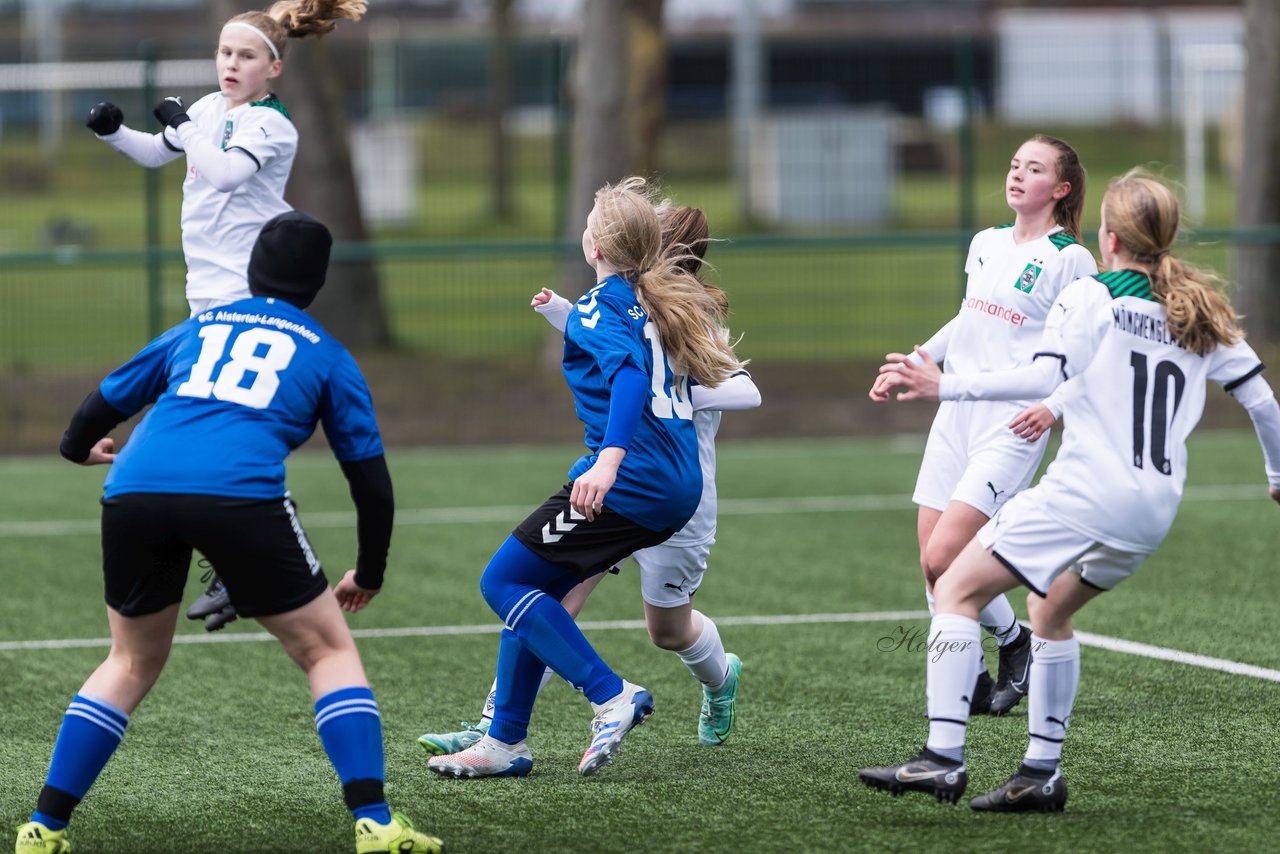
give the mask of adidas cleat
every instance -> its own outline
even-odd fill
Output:
[[[998,677],[991,692],[989,713],[994,716],[1001,716],[1006,714],[1019,704],[1028,691],[1032,655],[1031,644],[1031,631],[1020,626],[1020,634],[1018,639],[1000,648],[999,655]]]
[[[623,691],[600,708],[594,717],[591,726],[593,737],[579,764],[579,773],[583,776],[590,776],[598,772],[603,765],[612,764],[614,755],[619,751],[622,740],[629,731],[642,723],[654,710],[653,698],[646,689],[623,680]]]
[[[462,723],[463,730],[450,733],[427,733],[420,736],[417,741],[424,751],[434,756],[442,756],[461,752],[475,744],[488,732],[491,721],[482,719],[478,724]]]
[[[1051,773],[1027,767],[1024,763],[1005,784],[993,791],[972,799],[969,804],[973,810],[999,812],[1060,812],[1064,810],[1067,799],[1067,787],[1060,768]]]
[[[66,829],[54,831],[39,822],[31,821],[17,828],[17,836],[15,848],[16,854],[68,854],[73,849],[70,841],[66,839]]]
[[[355,841],[357,854],[441,854],[444,850],[444,844],[440,839],[415,830],[409,819],[399,812],[394,812],[390,823],[384,825],[367,818],[357,820],[355,828]]]
[[[907,791],[919,791],[933,794],[939,802],[956,803],[965,790],[967,783],[967,770],[963,763],[953,762],[925,748],[916,758],[897,766],[863,768],[859,772],[859,779],[869,787],[885,790],[895,797]]]
[[[533,765],[533,759],[525,740],[511,746],[486,734],[469,747],[461,751],[441,756],[434,756],[428,760],[428,769],[442,776],[460,778],[501,777],[523,777],[529,774]]]
[[[735,712],[736,692],[740,679],[742,664],[737,655],[727,653],[728,672],[726,681],[719,691],[713,693],[704,688],[704,696],[698,726],[699,743],[704,746],[717,746],[724,743],[730,735],[735,722]]]

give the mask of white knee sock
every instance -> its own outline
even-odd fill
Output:
[[[979,623],[997,639],[999,646],[1004,646],[1020,637],[1019,627],[1016,616],[1008,599],[1005,594],[999,594],[979,612]]]
[[[702,619],[702,630],[697,640],[689,647],[676,653],[692,674],[697,679],[710,691],[714,692],[723,686],[728,672],[728,666],[725,650],[714,622],[708,617],[695,610],[691,612]]]
[[[482,710],[481,721],[490,721],[494,718],[497,682],[496,678],[494,679]],[[554,674],[554,672],[548,666],[545,670],[538,688],[538,694],[544,689]]]
[[[1028,761],[1057,763],[1060,758],[1063,742],[1079,686],[1080,644],[1076,637],[1066,640],[1045,640],[1032,634],[1032,658],[1028,699],[1028,715],[1029,743],[1025,757]]]
[[[934,595],[930,590],[926,588],[925,593],[929,613],[931,617],[936,616],[936,599]]]
[[[927,747],[946,756],[963,750],[970,703],[981,662],[981,630],[978,622],[959,615],[939,614],[933,618],[930,628],[927,671],[927,705],[930,724]]]

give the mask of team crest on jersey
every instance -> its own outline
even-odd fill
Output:
[[[231,119],[227,119],[225,122],[220,146],[222,150],[226,149],[227,145],[233,134],[234,128],[234,124]]]
[[[1015,284],[1015,288],[1025,293],[1031,293],[1042,271],[1042,267],[1033,262],[1026,265]]]

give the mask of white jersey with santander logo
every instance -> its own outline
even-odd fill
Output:
[[[254,160],[258,170],[241,185],[227,193],[216,188],[189,162],[184,184],[181,218],[182,243],[187,267],[186,295],[189,300],[216,300],[223,303],[249,297],[246,275],[250,253],[263,224],[274,216],[292,210],[283,197],[297,148],[298,136],[285,108],[274,96],[227,110],[225,97],[218,91],[200,99],[187,110],[190,120],[206,138],[223,151],[235,149]],[[164,141],[173,151],[182,151],[181,143],[172,129],[165,129]]]
[[[1263,369],[1256,352],[1244,341],[1216,348],[1202,357],[1181,348],[1169,332],[1165,307],[1152,296],[1149,279],[1140,272],[1121,270],[1078,281],[1063,293],[1046,326],[1038,357],[1060,360],[1065,377],[1078,377],[1076,392],[1065,401],[1066,429],[1059,452],[1037,487],[1044,511],[1068,527],[1115,548],[1138,553],[1152,553],[1164,539],[1176,515],[1187,471],[1186,441],[1202,414],[1209,380],[1232,392]]]
[[[966,263],[967,286],[946,347],[944,369],[946,373],[970,374],[1003,370],[1030,363],[1051,307],[1064,288],[1075,279],[1096,274],[1097,267],[1092,255],[1058,225],[1039,238],[1020,243],[1014,241],[1012,225],[986,229],[973,237]]]

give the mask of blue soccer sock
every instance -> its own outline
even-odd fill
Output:
[[[545,664],[522,643],[514,632],[504,627],[501,634],[492,720],[488,734],[494,738],[509,744],[514,744],[526,738],[533,706],[547,670]]]
[[[510,535],[492,558],[481,579],[481,591],[486,601],[503,621],[505,625],[534,656],[583,693],[592,703],[603,704],[622,691],[622,681],[596,653],[560,602],[564,595],[580,581],[576,574],[538,556]],[[533,666],[526,662],[518,666],[523,668]]]
[[[338,689],[325,694],[315,702],[315,718],[318,734],[343,786],[344,798],[355,819],[368,818],[385,825],[391,821],[390,809],[384,794],[384,757],[380,711],[370,688],[359,686]]]
[[[73,809],[84,797],[107,763],[122,739],[130,716],[109,702],[91,695],[77,694],[69,704],[56,741],[46,782],[39,796],[37,807],[30,820],[39,822],[52,830],[61,830],[67,826]]]

